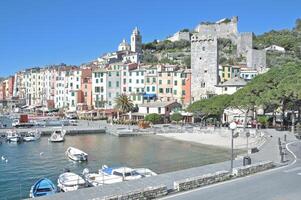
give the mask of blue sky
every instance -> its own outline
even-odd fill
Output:
[[[239,31],[252,31],[258,34],[274,29],[293,28],[296,18],[301,17],[301,0],[189,0],[111,0],[107,1],[101,0],[0,0],[0,76],[6,76],[14,73],[19,70],[32,66],[40,66],[48,64],[57,64],[63,62],[67,64],[80,64],[94,59],[105,52],[114,51],[123,38],[129,39],[132,29],[137,25],[143,36],[144,42],[162,39],[183,28],[194,28],[200,21],[214,21],[226,17],[239,16]]]

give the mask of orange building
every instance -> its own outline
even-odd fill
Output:
[[[81,91],[79,95],[79,103],[83,104],[82,105],[82,110],[91,110],[92,108],[92,69],[90,68],[84,68],[86,69],[82,69],[81,86]]]

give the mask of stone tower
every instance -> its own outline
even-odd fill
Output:
[[[137,27],[136,26],[132,33],[131,38],[131,51],[134,52],[140,53],[142,50],[142,36],[141,36],[139,31]]]
[[[195,33],[191,38],[191,64],[192,76],[191,87],[192,101],[196,101],[203,98],[207,98],[210,96],[215,94],[216,85],[219,83],[218,76],[218,46],[217,48],[218,42],[216,36],[204,35],[199,33]]]

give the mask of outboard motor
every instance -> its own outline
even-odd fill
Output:
[[[82,173],[84,175],[89,174],[89,169],[87,168],[85,168]]]

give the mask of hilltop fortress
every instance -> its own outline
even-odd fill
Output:
[[[192,80],[191,93],[192,91],[192,101],[194,101],[214,95],[219,94],[219,90],[221,86],[221,78],[219,74],[219,60],[218,43],[220,39],[230,39],[232,43],[236,46],[236,57],[241,57],[245,61],[243,65],[251,70],[255,70],[259,73],[266,71],[266,52],[263,50],[257,50],[253,49],[253,33],[249,32],[245,33],[239,33],[237,27],[238,21],[238,17],[234,17],[231,19],[223,19],[214,23],[208,22],[203,22],[196,27],[194,32],[191,37],[191,58]]]

